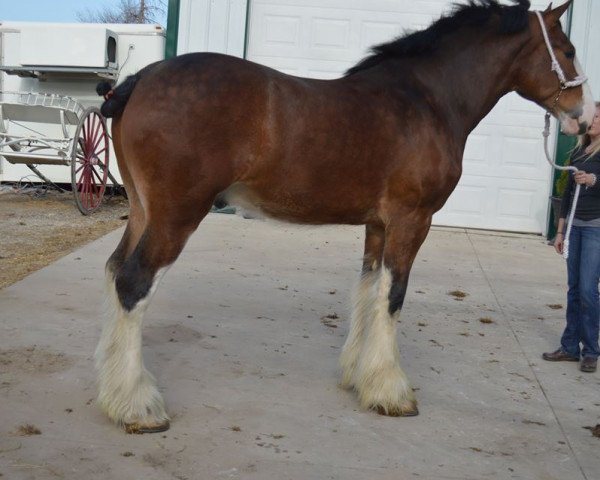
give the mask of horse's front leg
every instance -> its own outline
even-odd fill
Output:
[[[428,232],[431,222],[431,214],[415,211],[392,222],[386,228],[383,261],[374,290],[373,306],[365,327],[363,341],[356,368],[354,385],[362,407],[375,410],[382,414],[393,416],[412,416],[418,414],[417,404],[410,384],[400,365],[400,357],[396,336],[396,328],[397,316],[402,307],[406,292],[410,270],[417,252]]]
[[[381,267],[385,237],[385,228],[380,225],[366,225],[365,245],[361,275],[358,283],[354,289],[352,297],[352,308],[349,332],[340,357],[340,365],[342,369],[342,376],[341,387],[346,388],[353,388],[356,384],[356,371],[359,358],[364,342],[366,327],[373,308],[375,297],[375,287]]]

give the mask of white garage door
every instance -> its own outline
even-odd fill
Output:
[[[420,29],[427,26],[444,12],[448,12],[452,2],[435,0],[250,0],[249,35],[247,58],[291,74],[325,79],[336,78],[367,54],[370,46],[391,40],[407,29]],[[440,225],[527,232],[544,233],[546,229],[551,181],[551,170],[544,157],[541,131],[543,127],[543,110],[513,93],[503,98],[469,137],[463,161],[463,175],[459,184],[445,206],[434,218],[434,223]],[[547,2],[532,2],[538,8],[545,8]]]

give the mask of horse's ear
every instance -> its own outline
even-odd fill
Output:
[[[551,8],[552,4],[549,5],[547,9],[543,13],[544,19],[548,25],[553,25],[559,22],[560,17],[564,14],[571,4],[573,0],[568,0],[568,1],[554,9]]]

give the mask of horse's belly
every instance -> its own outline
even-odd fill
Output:
[[[242,184],[234,184],[219,195],[222,198],[226,201],[228,205],[241,209],[244,216],[255,218],[263,218],[269,216],[269,215],[261,209],[262,202],[260,197],[244,185]]]
[[[241,208],[243,215],[254,218],[273,218],[279,220],[304,224],[362,224],[367,223],[376,215],[374,211],[363,205],[353,205],[340,199],[333,202],[321,197],[317,194],[305,193],[295,193],[283,190],[271,190],[267,192],[259,192],[250,188],[243,184],[238,183],[229,187],[222,195],[228,204]]]

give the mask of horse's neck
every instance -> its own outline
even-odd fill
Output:
[[[514,61],[524,41],[516,36],[503,42],[467,42],[447,50],[446,54],[424,60],[422,64],[422,72],[416,72],[417,77],[434,99],[438,99],[439,110],[436,114],[445,116],[453,134],[465,140],[468,135],[496,104],[502,96],[509,92],[513,86]]]

